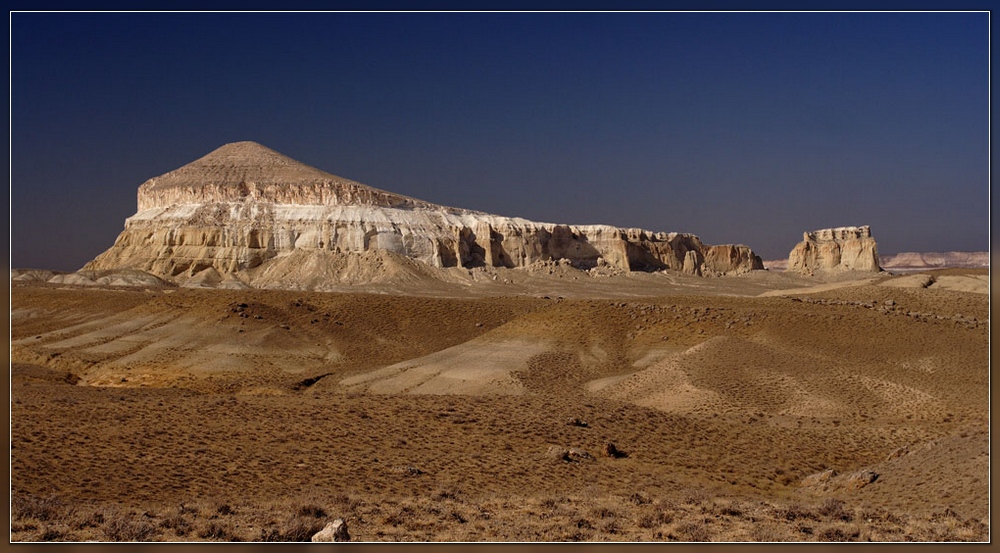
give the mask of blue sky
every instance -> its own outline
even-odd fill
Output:
[[[318,168],[380,188],[443,204],[544,221],[577,224],[600,223],[697,234],[707,243],[746,243],[766,259],[785,258],[803,231],[832,226],[870,224],[882,253],[989,249],[989,21],[987,13],[632,13],[488,14],[232,13],[198,14],[13,13],[11,21],[11,266],[74,270],[110,246],[135,208],[135,191],[143,181],[183,165],[228,142],[251,139]]]

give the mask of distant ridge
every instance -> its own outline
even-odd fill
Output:
[[[990,252],[904,252],[893,255],[888,255],[881,258],[883,266],[892,269],[901,270],[906,269],[955,268],[988,268],[990,264]]]
[[[990,268],[990,252],[904,252],[896,254],[880,256],[880,264],[883,269],[890,271],[911,271],[950,268]],[[763,261],[764,265],[768,269],[784,271],[788,265],[788,259]]]

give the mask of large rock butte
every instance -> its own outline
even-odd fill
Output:
[[[189,164],[143,183],[138,190],[138,212],[126,220],[124,229],[113,246],[85,266],[84,270],[138,269],[181,283],[198,275],[237,276],[289,255],[316,252],[327,254],[387,251],[437,267],[524,267],[537,262],[565,260],[580,269],[604,264],[630,271],[672,269],[692,274],[735,274],[763,268],[760,258],[744,245],[705,245],[693,234],[656,232],[603,225],[572,226],[537,222],[438,205],[378,189],[313,168],[251,141],[228,144]]]
[[[804,233],[802,242],[798,243],[789,254],[787,270],[807,274],[826,271],[860,271],[877,272],[881,271],[876,242],[872,236],[869,226],[852,227],[854,226],[823,229]]]

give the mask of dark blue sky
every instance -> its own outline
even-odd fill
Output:
[[[185,164],[230,141],[253,140],[313,166],[366,184],[443,204],[562,224],[600,223],[697,234],[708,243],[746,243],[766,259],[785,258],[803,231],[832,226],[870,224],[882,253],[988,249],[989,161],[989,22],[987,13],[340,14],[100,14],[11,14],[11,266],[74,270],[110,246],[135,208],[135,189],[144,181]]]

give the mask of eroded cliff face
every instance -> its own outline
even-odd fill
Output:
[[[876,243],[868,226],[823,229],[804,233],[803,240],[794,247],[789,256],[788,270],[806,274],[822,271],[862,271],[877,272],[881,271]]]
[[[706,246],[693,234],[651,232],[600,225],[573,226],[542,223],[437,205],[383,191],[309,167],[257,144],[244,142],[225,146],[188,165],[142,184],[138,192],[138,212],[128,219],[115,244],[85,267],[90,270],[135,268],[182,282],[210,268],[224,275],[254,269],[274,258],[298,251],[355,252],[386,250],[439,268],[484,266],[518,268],[542,261],[564,259],[583,270],[602,263],[628,271],[672,269],[693,274],[735,274],[762,268],[760,258],[743,245]]]

